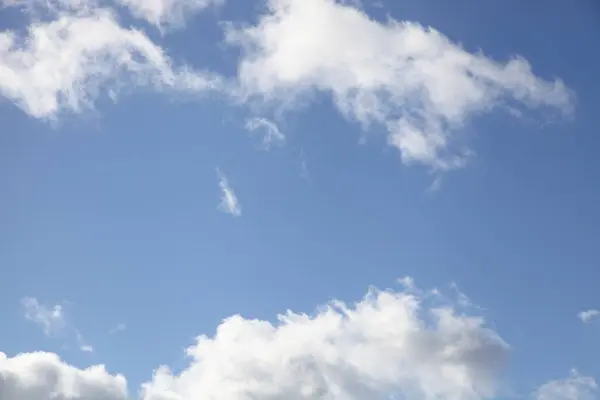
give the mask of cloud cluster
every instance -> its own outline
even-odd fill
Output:
[[[355,400],[388,399],[475,400],[496,398],[505,389],[500,382],[510,349],[498,333],[487,326],[485,319],[472,313],[476,309],[460,292],[453,301],[436,290],[426,291],[419,289],[410,278],[404,278],[400,290],[370,289],[360,301],[350,304],[335,300],[321,306],[311,315],[289,311],[278,316],[275,322],[245,318],[239,315],[230,316],[218,326],[213,336],[201,335],[187,351],[189,365],[176,375],[166,366],[159,367],[150,381],[141,385],[137,398],[141,400],[186,400],[205,399],[240,400]],[[109,374],[102,365],[81,369],[66,364],[54,354],[38,352],[8,357],[0,352],[0,399],[5,400],[130,400],[124,376]],[[585,400],[595,398],[598,389],[593,378],[584,376],[573,370],[568,377],[544,383],[531,396],[538,400]]]
[[[164,50],[139,29],[122,27],[115,16],[114,5],[104,0],[12,0],[11,5],[27,3],[54,10],[55,18],[49,22],[33,21],[25,37],[9,31],[0,33],[0,92],[34,117],[49,118],[64,110],[76,112],[92,106],[99,92],[106,91],[111,95],[123,88],[144,87],[159,91],[203,93],[207,90],[217,90],[237,100],[259,99],[270,104],[293,104],[308,93],[321,92],[330,95],[343,115],[359,122],[364,128],[377,124],[386,130],[388,143],[397,148],[405,164],[420,163],[437,170],[446,170],[463,166],[472,152],[460,139],[460,129],[473,117],[499,107],[511,109],[514,115],[531,108],[553,109],[566,114],[573,110],[573,94],[560,80],[549,81],[535,76],[527,60],[517,57],[507,62],[497,62],[480,53],[470,53],[435,30],[413,22],[390,20],[384,23],[372,19],[352,2],[329,0],[266,0],[267,8],[254,25],[226,29],[226,39],[230,45],[242,47],[237,79],[227,80],[217,74],[174,66]],[[223,0],[116,0],[134,15],[160,28],[181,25],[186,16],[223,3]],[[267,128],[273,138],[281,138],[263,121],[255,121]]]
[[[157,369],[152,380],[142,385],[139,397],[143,400],[182,400],[205,399],[240,400],[286,400],[299,399],[363,400],[393,396],[409,399],[480,399],[492,397],[497,391],[497,379],[504,366],[509,348],[497,333],[486,326],[483,318],[469,315],[457,305],[446,300],[436,291],[424,292],[411,284],[398,291],[371,289],[363,299],[351,305],[336,300],[322,306],[312,315],[289,312],[278,316],[276,323],[262,320],[250,320],[238,315],[226,319],[218,326],[214,337],[202,336],[187,351],[191,363],[180,373],[174,376],[166,366]],[[125,377],[109,375],[102,365],[83,370],[66,365],[55,355],[44,353],[29,353],[10,358],[0,355],[0,397],[4,400],[73,400],[77,399],[118,400],[127,398]]]
[[[243,46],[245,52],[239,66],[239,83],[244,96],[278,101],[316,90],[330,94],[341,112],[367,126],[374,123],[387,127],[389,143],[400,150],[402,158],[406,163],[419,162],[437,169],[447,169],[463,165],[466,151],[452,152],[454,132],[473,116],[502,105],[552,108],[567,113],[572,109],[572,95],[560,80],[546,81],[535,76],[529,64],[523,58],[515,58],[506,63],[495,62],[480,53],[471,54],[432,28],[423,27],[417,23],[392,20],[384,24],[373,20],[359,9],[333,0],[268,0],[268,10],[255,25],[227,31],[229,43]]]

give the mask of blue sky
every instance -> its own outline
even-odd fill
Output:
[[[101,400],[282,399],[370,399],[374,398],[441,399],[586,399],[599,397],[593,378],[600,377],[599,352],[597,240],[600,235],[598,138],[600,93],[600,57],[593,47],[600,38],[600,5],[593,0],[532,2],[459,0],[333,2],[329,0],[211,1],[127,1],[57,0],[46,2],[5,0],[0,11],[0,187],[0,315],[3,321],[0,331],[0,397],[8,399],[96,399]],[[310,316],[277,322],[277,315],[288,310]],[[324,307],[330,300],[347,302],[349,310]],[[363,299],[370,287],[390,290]],[[84,372],[93,365],[106,365],[106,371]],[[44,380],[44,370],[57,374],[57,381]]]

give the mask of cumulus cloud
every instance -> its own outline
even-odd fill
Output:
[[[31,116],[39,118],[52,118],[62,111],[78,112],[85,108],[92,107],[97,96],[103,90],[113,96],[121,90],[133,87],[145,87],[160,91],[199,92],[219,87],[219,79],[207,73],[196,72],[184,67],[174,68],[169,57],[140,30],[122,28],[111,11],[104,9],[95,9],[82,14],[62,13],[54,20],[47,22],[35,22],[30,25],[25,36],[10,31],[0,32],[0,94],[13,101]]]
[[[21,300],[21,304],[24,310],[24,317],[29,320],[37,324],[43,331],[45,335],[50,336],[57,333],[65,327],[65,316],[61,305],[55,305],[50,307],[42,304],[35,298],[31,297],[26,297]]]
[[[155,371],[153,378],[142,385],[139,391],[139,400],[183,400],[206,399],[241,400],[296,400],[307,399],[350,400],[393,399],[470,400],[496,398],[500,393],[499,380],[510,348],[496,332],[487,326],[483,318],[471,313],[477,309],[471,305],[444,295],[438,290],[421,290],[410,277],[399,280],[400,290],[380,290],[373,288],[358,302],[350,304],[335,300],[320,307],[312,315],[288,311],[278,317],[276,322],[233,316],[224,320],[212,336],[201,335],[187,351],[190,363],[177,375],[163,365]],[[101,365],[81,369],[67,364],[54,354],[38,352],[8,357],[0,352],[0,399],[5,400],[129,400],[125,377],[111,374]],[[545,382],[530,395],[537,400],[583,400],[597,398],[597,385],[594,379],[572,370],[567,378]]]
[[[587,310],[579,312],[577,316],[582,322],[587,323],[591,321],[591,320],[599,315],[600,315],[600,311],[593,309],[589,309],[591,310]]]
[[[455,168],[464,164],[470,151],[458,147],[457,132],[470,118],[498,106],[555,109],[568,114],[573,108],[572,94],[560,80],[548,81],[537,77],[526,60],[517,57],[505,63],[497,62],[480,53],[470,53],[432,28],[426,28],[417,23],[393,20],[383,23],[372,20],[362,11],[350,5],[332,0],[269,0],[267,12],[260,17],[256,25],[239,28],[229,28],[226,35],[229,43],[242,46],[244,52],[239,67],[240,89],[244,97],[278,102],[315,91],[330,93],[341,113],[367,126],[376,122],[387,129],[389,144],[398,148],[405,163],[422,163],[439,170]]]
[[[218,183],[221,193],[221,197],[220,202],[218,208],[222,211],[233,216],[241,216],[241,206],[235,193],[231,186],[229,184],[227,177],[217,168],[217,173],[219,181]]]
[[[252,132],[257,131],[263,131],[263,145],[268,148],[272,145],[278,145],[282,144],[285,140],[285,136],[281,132],[275,122],[265,118],[254,117],[247,120],[245,125],[246,129]]]
[[[560,380],[556,380],[548,382],[539,387],[533,397],[538,400],[591,400],[597,398],[597,385],[594,379],[590,377],[582,376],[576,370],[572,370],[568,378]]]
[[[191,360],[190,365],[179,374],[174,374],[166,367],[158,368],[152,381],[143,384],[142,395],[143,400],[163,400],[220,399],[227,400],[258,399],[265,400],[318,399],[361,400],[383,398],[429,399],[473,399],[490,398],[496,394],[498,373],[502,370],[508,347],[498,334],[486,327],[483,319],[457,312],[451,304],[435,303],[441,298],[433,292],[421,292],[413,286],[405,286],[398,292],[372,289],[362,300],[352,306],[336,300],[322,307],[313,315],[300,314],[289,311],[279,316],[277,323],[234,316],[227,319],[218,327],[214,337],[202,336],[186,351]]]
[[[81,370],[62,362],[56,354],[40,352],[21,354],[11,358],[0,352],[0,399],[5,400],[112,400],[127,400],[128,397],[125,378],[120,375],[110,375],[102,365],[96,366]]]

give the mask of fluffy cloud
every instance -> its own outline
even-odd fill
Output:
[[[548,382],[541,386],[536,392],[534,396],[536,400],[591,400],[597,398],[597,385],[594,379],[590,377],[582,376],[575,370],[572,370],[569,377],[561,380],[556,380]]]
[[[126,379],[120,375],[110,375],[103,366],[94,366],[84,370],[78,369],[63,362],[54,354],[41,352],[21,354],[11,358],[0,352],[0,399],[7,400],[127,400]]]
[[[582,322],[587,323],[591,321],[591,320],[599,315],[600,315],[600,311],[593,309],[589,309],[591,310],[586,310],[578,313],[578,317]]]
[[[186,351],[192,362],[183,372],[175,376],[165,367],[158,368],[152,381],[143,385],[142,396],[143,400],[173,400],[210,399],[235,400],[250,399],[273,400],[328,399],[360,400],[382,398],[455,399],[491,398],[496,393],[496,376],[503,366],[508,347],[496,333],[484,326],[484,319],[457,313],[451,305],[437,302],[442,298],[434,292],[423,293],[408,285],[406,290],[397,292],[372,290],[359,302],[351,306],[337,301],[322,307],[313,316],[289,312],[279,316],[277,324],[235,316],[223,321],[213,337],[200,336],[195,344]]]
[[[282,144],[285,140],[285,136],[281,132],[275,122],[265,118],[261,118],[255,117],[247,120],[245,125],[246,129],[252,132],[257,131],[261,131],[264,133],[263,140],[263,145],[268,148],[272,145]]]
[[[103,89],[113,96],[120,90],[130,87],[148,87],[159,91],[168,90],[187,92],[196,92],[218,88],[219,79],[207,74],[191,71],[186,68],[174,69],[168,56],[141,31],[121,27],[111,12],[102,8],[80,14],[63,13],[50,22],[36,22],[29,26],[27,36],[21,37],[13,32],[0,32],[0,94],[12,100],[27,113],[37,118],[51,118],[61,111],[77,112],[84,108],[93,106],[94,100]]]
[[[241,207],[234,191],[229,184],[227,177],[217,168],[217,173],[219,181],[218,183],[221,193],[221,197],[220,202],[218,208],[222,211],[233,216],[241,216]]]
[[[441,170],[463,165],[468,151],[456,149],[455,132],[473,116],[499,105],[554,108],[566,113],[572,110],[572,95],[561,81],[546,81],[535,76],[529,64],[523,58],[515,58],[506,63],[496,62],[479,53],[471,54],[433,29],[409,22],[390,21],[385,24],[372,20],[358,8],[332,0],[268,0],[268,10],[254,26],[228,30],[228,42],[243,46],[244,55],[239,68],[239,79],[243,96],[280,101],[314,90],[330,93],[342,113],[361,122],[365,127],[374,122],[387,127],[389,143],[398,148],[405,163],[419,162]]]
[[[36,298],[26,297],[21,300],[24,311],[25,318],[35,323],[42,328],[45,335],[50,336],[56,333],[65,326],[65,317],[63,311],[62,306],[56,305],[49,307],[39,303],[39,302]]]

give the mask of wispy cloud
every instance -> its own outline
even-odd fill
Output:
[[[246,129],[252,132],[261,130],[263,133],[263,145],[267,148],[273,145],[282,145],[285,141],[285,136],[281,132],[275,122],[265,118],[261,118],[255,117],[247,120],[245,125]]]
[[[84,340],[81,334],[77,329],[76,331],[76,338],[79,349],[84,352],[93,353],[94,351],[93,347]]]
[[[62,306],[60,305],[48,306],[41,304],[35,297],[26,297],[21,300],[22,307],[24,308],[25,315],[24,313],[25,318],[37,324],[43,331],[46,336],[51,336],[57,333],[65,327],[65,318]]]
[[[146,0],[118,0],[120,3],[129,8],[133,15],[139,18],[144,19],[160,29],[178,27],[182,26],[187,18],[196,13],[210,6],[215,6],[223,4],[225,0],[154,0],[150,1]]]
[[[242,211],[237,197],[233,189],[229,184],[227,177],[217,168],[218,183],[221,193],[221,197],[220,202],[218,208],[223,212],[231,215],[236,217],[241,216]]]
[[[79,112],[85,109],[93,108],[95,100],[102,93],[110,93],[114,100],[120,91],[138,87],[144,87],[163,92],[201,92],[219,87],[220,79],[212,74],[192,70],[184,66],[174,67],[165,51],[140,30],[121,26],[115,13],[106,8],[95,8],[88,6],[94,2],[64,0],[46,4],[70,3],[79,12],[71,11],[68,7],[60,9],[54,20],[32,23],[24,34],[8,31],[0,32],[0,94],[11,100],[31,116],[38,118],[53,119],[63,112]],[[143,3],[157,8],[162,1]],[[88,8],[78,8],[80,3],[87,4]],[[132,6],[141,2],[131,1]]]
[[[578,317],[582,322],[587,323],[599,315],[600,315],[600,311],[593,309],[588,310],[582,311],[577,314]]]
[[[588,400],[597,399],[598,389],[596,381],[592,377],[582,376],[577,370],[573,369],[568,377],[564,379],[549,381],[538,388],[533,397],[537,400]]]
[[[126,324],[122,323],[120,323],[114,327],[110,329],[109,333],[112,334],[114,334],[125,331],[127,329]]]

